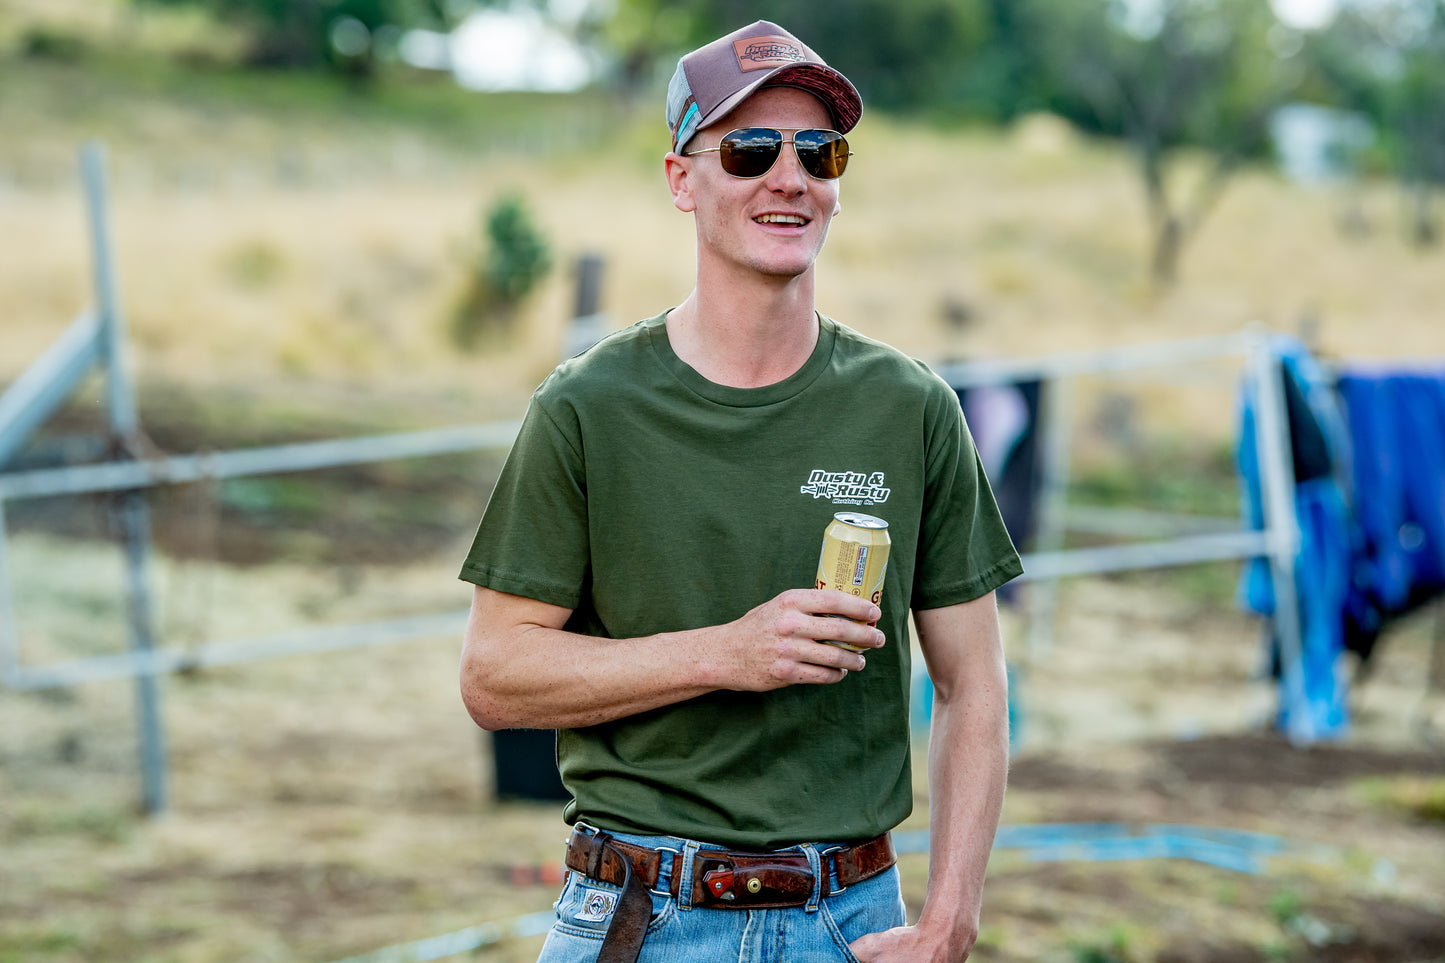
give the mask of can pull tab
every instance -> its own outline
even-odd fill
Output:
[[[734,878],[733,869],[724,867],[712,870],[704,875],[703,881],[714,897],[730,900],[735,898],[732,889]]]

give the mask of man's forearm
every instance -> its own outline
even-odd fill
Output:
[[[482,728],[576,728],[599,724],[689,699],[719,689],[765,691],[795,684],[830,684],[867,665],[864,655],[820,640],[836,640],[869,648],[884,644],[882,633],[864,623],[879,617],[873,603],[837,591],[789,590],[725,625],[625,639],[598,638],[564,631],[571,610],[479,587],[475,594],[462,652],[461,691],[469,713]]]
[[[919,919],[920,928],[948,934],[950,944],[962,943],[965,953],[977,936],[986,868],[1000,818],[1008,763],[1008,740],[1006,680],[1000,679],[996,687],[977,687],[966,701],[955,698],[935,699],[929,749],[930,799],[930,860],[927,898]]]
[[[969,603],[917,613],[916,623],[935,691],[928,758],[930,789],[930,861],[928,895],[917,926],[949,949],[943,959],[964,959],[977,936],[985,872],[1002,809],[1008,765],[1007,675],[994,598],[989,595]]]
[[[484,728],[575,728],[594,725],[695,697],[715,688],[703,682],[706,665],[676,658],[677,648],[698,644],[697,632],[619,640],[590,637],[538,625],[495,640],[469,639],[463,653],[462,682],[464,702],[475,721]],[[512,651],[503,659],[497,653],[502,646]]]

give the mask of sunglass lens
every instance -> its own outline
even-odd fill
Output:
[[[744,128],[730,132],[721,142],[720,158],[723,169],[728,173],[737,177],[752,178],[761,176],[769,171],[779,155],[782,137],[777,130],[769,128]]]
[[[796,131],[793,136],[794,146],[800,162],[808,173],[819,179],[832,179],[841,176],[845,171],[849,155],[848,145],[843,135],[831,130],[812,129]]]

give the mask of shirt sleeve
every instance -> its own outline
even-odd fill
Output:
[[[585,469],[578,423],[575,415],[549,413],[539,394],[534,395],[486,508],[459,577],[474,584],[570,609],[577,608],[589,571],[590,552]]]
[[[927,459],[925,467],[925,497],[913,591],[913,608],[921,609],[936,608],[977,599],[1023,573],[1021,562],[1006,529],[955,394],[941,382],[931,401],[927,428]]]

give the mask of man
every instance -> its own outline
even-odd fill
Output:
[[[814,264],[839,205],[839,181],[862,104],[853,85],[779,25],[758,21],[681,58],[666,107],[674,144],[663,163],[675,206],[695,219],[697,286],[677,308],[618,333],[558,368],[536,392],[461,574],[476,586],[461,667],[463,700],[480,726],[557,728],[559,769],[570,792],[568,874],[541,960],[937,961],[966,959],[977,934],[983,875],[999,817],[1007,762],[1006,681],[992,590],[1021,572],[951,390],[924,367],[814,311]],[[889,832],[912,810],[908,717],[910,608],[935,691],[929,760],[931,851],[928,898],[915,925],[906,927]],[[886,519],[893,547],[880,602],[812,586],[824,527],[845,509]]]

